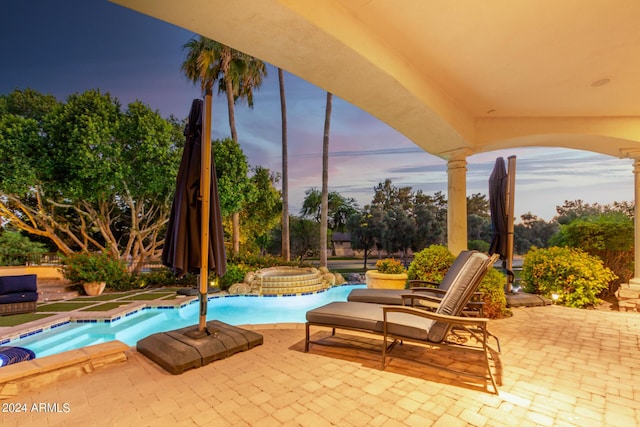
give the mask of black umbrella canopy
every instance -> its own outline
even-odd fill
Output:
[[[489,252],[489,254],[499,254],[502,260],[507,259],[508,217],[506,199],[508,177],[503,157],[498,157],[489,179],[489,198],[492,230],[493,234]]]
[[[202,231],[201,219],[202,215],[202,198],[200,192],[201,178],[200,180],[202,156],[201,152],[203,116],[203,100],[195,99],[192,104],[187,125],[184,132],[185,138],[185,144],[176,182],[176,188],[162,254],[162,263],[173,269],[176,275],[181,276],[187,273],[201,273],[202,259],[201,241]],[[215,168],[215,164],[211,158],[210,212],[209,227],[208,264],[210,270],[214,270],[219,277],[226,273],[226,257],[224,243],[224,236]]]

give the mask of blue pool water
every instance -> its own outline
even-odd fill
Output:
[[[83,323],[71,322],[31,336],[12,341],[7,345],[24,347],[34,351],[37,358],[108,341],[119,340],[131,346],[136,345],[137,341],[154,333],[177,329],[199,323],[199,306],[197,302],[178,309],[159,309],[153,308],[141,310],[119,320],[111,322]],[[365,287],[365,285],[348,285],[333,288],[325,292],[309,295],[281,297],[248,297],[244,296],[215,298],[208,301],[207,320],[217,320],[233,325],[282,323],[304,323],[306,311],[334,301],[345,301],[352,289]]]

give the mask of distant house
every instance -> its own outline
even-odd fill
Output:
[[[335,232],[332,234],[332,238],[334,250],[334,256],[354,256],[354,252],[351,246],[350,235],[349,233]]]

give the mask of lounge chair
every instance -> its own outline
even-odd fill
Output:
[[[482,279],[497,259],[497,254],[490,257],[476,252],[467,259],[435,312],[431,312],[412,307],[396,305],[392,306],[370,303],[349,301],[345,302],[334,302],[307,312],[305,352],[309,350],[311,326],[330,327],[334,336],[336,329],[353,330],[383,336],[383,342],[381,354],[381,368],[385,369],[386,361],[396,344],[404,340],[432,346],[451,345],[484,353],[485,373],[481,376],[467,372],[456,371],[446,367],[431,365],[440,369],[490,381],[496,394],[498,390],[489,362],[491,349],[488,344],[489,337],[494,337],[499,348],[499,341],[486,330],[489,319],[464,317],[460,315]]]
[[[363,302],[390,305],[407,305],[416,306],[429,309],[433,311],[437,309],[442,299],[446,292],[456,280],[467,260],[477,251],[469,250],[465,250],[458,255],[440,283],[418,280],[409,280],[410,289],[373,289],[369,288],[359,289],[355,289],[348,295],[347,300],[354,302]],[[481,297],[483,293],[477,292],[472,297],[472,301],[470,301],[465,310],[465,314],[473,314],[483,318]]]

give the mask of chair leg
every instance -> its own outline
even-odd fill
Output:
[[[306,332],[305,343],[305,347],[304,351],[305,353],[308,352],[309,348],[310,331],[310,327],[309,323],[306,323]]]

